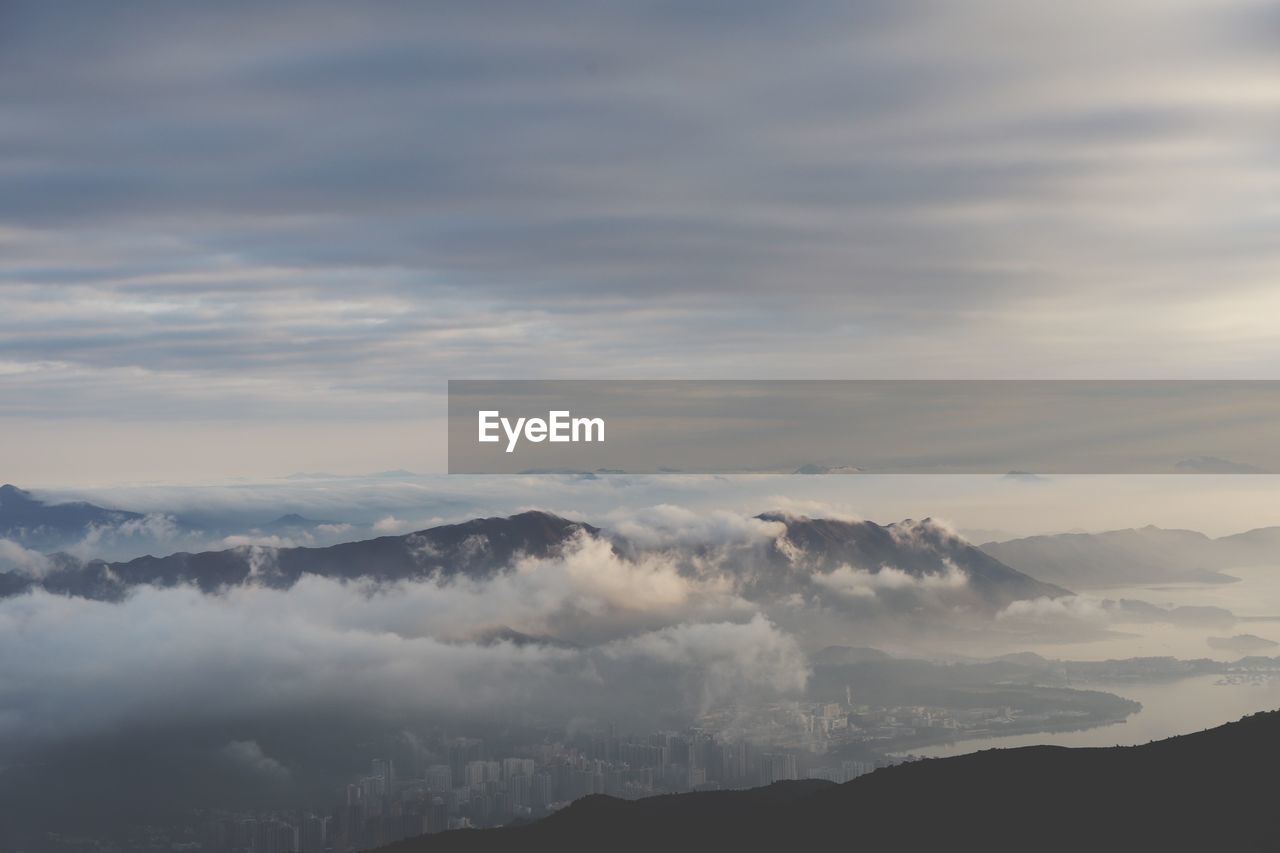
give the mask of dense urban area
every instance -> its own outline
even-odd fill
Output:
[[[544,816],[581,797],[600,793],[629,800],[661,793],[756,787],[782,780],[816,778],[841,783],[910,757],[893,755],[894,746],[924,740],[945,740],[1069,722],[1069,712],[1029,715],[1009,707],[955,709],[921,706],[881,707],[854,704],[849,690],[844,702],[772,704],[749,709],[727,708],[705,716],[691,729],[625,736],[608,729],[518,745],[500,752],[482,738],[444,735],[397,755],[371,757],[363,773],[355,774],[326,807],[245,813],[203,808],[184,815],[167,824],[130,827],[125,838],[114,840],[61,836],[44,839],[52,848],[83,853],[154,850],[228,853],[340,853],[368,849],[409,837],[468,827],[487,828]]]

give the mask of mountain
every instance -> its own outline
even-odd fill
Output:
[[[1275,648],[1280,644],[1269,639],[1250,634],[1240,634],[1230,637],[1208,637],[1205,642],[1212,648],[1242,654],[1260,654]]]
[[[792,474],[799,475],[853,475],[863,473],[862,469],[855,466],[842,465],[838,466],[829,466],[814,464],[808,464],[800,466]]]
[[[882,526],[873,522],[815,518],[779,512],[762,513],[758,519],[784,524],[786,534],[772,544],[771,563],[775,566],[798,564],[831,580],[830,573],[848,567],[876,575],[890,568],[917,580],[936,579],[957,571],[965,577],[968,588],[987,604],[1001,606],[1015,600],[1070,595],[1066,589],[1047,583],[1016,569],[978,548],[950,529],[928,518],[921,521],[908,520]]]
[[[276,518],[258,527],[261,531],[271,533],[289,533],[305,531],[321,526],[335,523],[328,521],[310,519],[295,513],[290,513]]]
[[[818,781],[784,782],[753,790],[690,793],[624,801],[597,794],[583,799],[541,820],[498,829],[455,831],[411,839],[379,849],[383,853],[498,853],[529,850],[599,850],[744,851],[850,849],[926,850],[931,849],[976,849],[995,851],[1274,850],[1280,819],[1274,807],[1274,757],[1280,749],[1280,712],[1267,712],[1206,731],[1133,747],[1076,749],[1048,746],[989,750],[957,757],[910,762],[879,770],[841,785]]]
[[[816,666],[836,666],[856,664],[872,661],[876,662],[893,660],[889,654],[881,650],[871,647],[829,646],[821,649],[810,656],[810,663]]]
[[[746,597],[762,602],[798,594],[820,596],[851,607],[872,598],[896,610],[921,605],[921,596],[982,610],[1020,599],[1069,594],[1062,588],[1040,582],[1001,563],[946,528],[927,519],[886,525],[767,513],[758,518],[782,525],[781,535],[706,559],[718,546],[712,543],[677,546],[666,553],[692,573],[713,562]],[[141,557],[123,562],[81,561],[64,554],[49,555],[49,566],[39,581],[26,575],[0,578],[0,596],[19,592],[38,582],[51,592],[111,600],[118,599],[129,587],[145,584],[164,586],[192,583],[207,591],[250,582],[286,588],[305,575],[386,581],[458,574],[484,578],[510,567],[519,556],[550,557],[577,535],[603,536],[601,529],[543,512],[531,511],[508,517],[483,518],[402,535],[316,547],[242,546],[224,550]],[[618,555],[635,558],[653,549],[614,535],[609,541]],[[284,516],[274,524],[292,527],[312,523],[305,518]]]
[[[1280,527],[1272,526],[1252,530],[1219,538],[1215,540],[1222,566],[1229,569],[1237,567],[1280,564]]]
[[[1254,475],[1269,473],[1263,469],[1249,464],[1210,456],[1198,456],[1181,460],[1174,465],[1175,472],[1186,474],[1226,474],[1231,475],[1250,474]]]
[[[983,551],[1010,566],[1047,581],[1079,588],[1182,581],[1229,582],[1235,579],[1225,572],[1237,567],[1280,563],[1280,528],[1265,528],[1215,539],[1195,531],[1149,527],[1094,533],[1070,533],[1036,536],[980,545]]]
[[[282,479],[292,481],[323,480],[362,479],[411,479],[421,476],[405,469],[393,469],[359,474],[337,474],[326,472],[297,472],[286,476]]]
[[[142,584],[167,586],[190,582],[209,592],[254,580],[270,586],[288,587],[305,574],[339,578],[369,578],[382,581],[460,574],[483,578],[509,566],[519,554],[546,558],[581,531],[594,536],[599,529],[542,512],[532,511],[509,517],[482,518],[399,536],[390,536],[323,547],[268,548],[252,546],[198,553],[179,553],[163,557],[147,556],[124,562],[91,561],[83,564],[63,557],[59,566],[45,574],[42,585],[50,591],[101,599],[118,599],[130,587]]]
[[[117,526],[129,521],[143,519],[143,514],[105,508],[87,502],[47,503],[35,497],[29,492],[12,485],[0,485],[0,538],[14,541],[29,549],[38,550],[51,550],[82,539],[95,527]]]

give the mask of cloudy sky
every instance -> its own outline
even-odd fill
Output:
[[[252,476],[302,470],[440,469],[446,378],[1273,377],[1280,352],[1272,318],[1280,314],[1280,10],[1258,0],[1143,0],[1032,5],[1019,0],[819,2],[209,4],[28,2],[0,2],[0,442],[0,479],[50,483]]]

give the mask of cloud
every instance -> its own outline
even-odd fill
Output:
[[[618,509],[604,518],[609,530],[642,548],[658,548],[697,545],[722,547],[728,545],[753,545],[774,539],[785,532],[785,525],[724,510],[699,511],[667,503],[642,509]]]
[[[1115,615],[1114,602],[1087,596],[1076,595],[1053,598],[1043,597],[1027,600],[1012,602],[997,614],[997,620],[1035,622],[1074,621],[1097,623],[1110,621]]]
[[[38,552],[27,549],[18,543],[8,539],[0,538],[0,571],[11,571],[37,578],[42,577],[51,567],[51,562],[46,556]]]
[[[291,537],[274,534],[237,534],[224,537],[215,543],[215,549],[221,550],[260,548],[269,548],[273,549],[295,547],[308,543],[298,541],[297,537]]]
[[[511,571],[480,581],[461,576],[439,584],[402,584],[370,589],[369,606],[349,606],[332,617],[343,620],[358,619],[361,627],[391,629],[409,636],[428,635],[458,641],[482,638],[504,629],[572,644],[591,644],[685,621],[714,621],[746,618],[756,608],[738,596],[730,579],[718,574],[694,578],[682,572],[679,556],[660,553],[642,553],[626,558],[616,553],[608,540],[581,536],[558,556],[545,558],[523,557],[515,562]],[[315,589],[304,581],[294,588],[310,610],[326,608],[327,596],[308,602]]]
[[[853,522],[865,520],[864,516],[846,504],[792,494],[773,494],[767,500],[767,504],[786,514],[830,519]]]
[[[376,520],[372,526],[373,531],[380,535],[393,535],[406,533],[419,528],[412,523],[397,518],[392,514]]]
[[[228,742],[220,751],[221,756],[235,766],[256,775],[275,781],[287,781],[291,775],[290,771],[284,764],[265,754],[257,741],[241,741],[237,740]]]
[[[326,538],[333,537],[341,537],[352,533],[355,529],[353,525],[345,523],[323,523],[315,526],[315,533]]]
[[[1160,623],[1185,626],[1214,625],[1232,625],[1238,620],[1231,611],[1221,607],[1208,605],[1164,607],[1135,599],[1106,599],[1083,595],[1074,595],[1055,598],[1044,597],[1013,602],[997,614],[997,620],[1012,623],[1059,623],[1123,624]]]
[[[365,584],[306,577],[288,591],[251,585],[208,596],[191,587],[139,588],[118,604],[62,597],[38,591],[0,601],[0,708],[0,752],[109,731],[323,711],[375,718],[393,713],[466,714],[478,720],[512,707],[547,716],[631,715],[683,709],[687,714],[736,697],[793,693],[804,687],[807,669],[797,641],[718,584],[683,578],[664,560],[632,562],[619,559],[604,544],[587,540],[560,560],[525,560],[511,573],[487,582]],[[269,772],[272,765],[241,743],[223,751]],[[492,641],[493,629],[507,628],[535,638],[533,642]],[[263,571],[270,571],[270,550],[262,549]]]
[[[943,559],[944,570],[936,573],[927,573],[917,576],[891,566],[884,566],[875,572],[842,565],[830,573],[814,573],[813,578],[814,583],[839,595],[852,598],[874,598],[882,593],[915,591],[941,593],[959,591],[968,587],[968,578],[966,573],[949,560]]]
[[[805,689],[810,673],[808,662],[794,638],[782,633],[763,615],[758,614],[746,624],[704,623],[685,623],[617,641],[602,648],[605,655],[626,665],[636,662],[657,662],[682,668],[697,686],[699,711],[704,712],[730,697],[742,694],[744,686],[768,695],[797,695]]]
[[[79,541],[64,548],[66,552],[82,559],[88,559],[137,550],[145,551],[158,543],[168,543],[180,540],[184,534],[174,516],[168,513],[146,513],[140,518],[127,520],[111,524],[90,524]]]
[[[891,525],[886,528],[893,539],[899,546],[916,550],[929,550],[937,547],[939,543],[945,544],[949,543],[964,544],[963,538],[951,523],[940,519],[929,518],[918,521],[909,519]]]
[[[423,375],[826,377],[858,375],[949,376],[1253,376],[1275,360],[1271,181],[1278,159],[1270,140],[1277,52],[1260,49],[1274,28],[1254,0],[1029,5],[1011,0],[834,4],[817,0],[770,8],[507,3],[455,9],[446,17],[406,4],[149,4],[68,15],[35,0],[7,3],[0,53],[8,132],[0,181],[0,390],[6,402],[6,426],[31,438],[6,444],[5,469],[33,471],[30,421],[113,450],[65,460],[55,477],[105,479],[251,472],[299,458],[372,467],[409,464],[386,422],[407,442],[444,390]],[[258,441],[218,442],[211,423],[256,425]],[[185,436],[202,452],[168,453]]]

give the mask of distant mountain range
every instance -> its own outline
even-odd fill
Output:
[[[1041,747],[989,750],[959,757],[917,761],[878,770],[842,785],[819,781],[785,782],[753,790],[688,793],[625,801],[601,795],[589,796],[542,820],[493,830],[465,830],[415,838],[379,849],[383,853],[501,853],[532,850],[759,851],[850,849],[1027,851],[1272,850],[1280,834],[1280,816],[1274,807],[1274,761],[1280,746],[1280,712],[1268,712],[1209,730],[1134,747],[1091,749]]]
[[[47,550],[60,547],[66,542],[81,539],[95,527],[117,526],[124,523],[144,519],[143,514],[121,510],[104,508],[87,502],[47,503],[35,497],[29,492],[12,485],[0,485],[0,539],[8,539],[34,550]]]
[[[305,531],[321,526],[334,524],[336,522],[311,519],[295,513],[290,513],[278,517],[264,524],[260,525],[258,529],[267,533],[291,533]]]
[[[1233,567],[1280,564],[1280,525],[1213,539],[1196,531],[1149,527],[1094,533],[1065,533],[987,542],[978,547],[930,519],[877,526],[874,522],[813,519],[782,513],[766,513],[758,517],[787,525],[786,541],[798,547],[786,555],[776,548],[761,559],[745,560],[738,568],[749,585],[761,590],[802,581],[806,572],[826,573],[845,565],[876,572],[886,565],[920,578],[953,564],[966,574],[979,597],[990,603],[1064,594],[1066,590],[1180,581],[1230,582]],[[0,486],[0,537],[37,552],[52,552],[78,544],[105,530],[133,529],[137,536],[133,553],[140,553],[147,540],[142,513],[82,502],[50,503],[12,484]],[[353,569],[338,562],[367,551],[374,556],[369,576],[400,579],[449,568],[420,558],[409,537],[444,535],[426,531],[414,534],[320,548],[278,548],[283,580],[309,573],[351,576]],[[216,559],[213,552],[142,558],[118,565],[127,566],[125,577],[149,579],[136,582],[178,582],[208,576],[215,587],[243,571],[244,557],[237,548]],[[198,522],[167,516],[176,526],[167,529],[186,535],[188,546],[238,533],[269,534],[308,542],[318,530],[322,540],[335,540],[352,526],[290,514],[243,529],[202,529]],[[802,557],[801,576],[778,574],[777,568],[793,568],[797,552]],[[553,541],[527,542],[535,556],[558,543]],[[77,562],[64,556],[53,557],[54,566],[69,570]],[[0,595],[23,583],[0,576]],[[461,571],[472,571],[477,558],[463,556]],[[520,541],[519,522],[513,522],[512,541]],[[397,471],[368,476],[402,475]],[[621,548],[628,544],[611,536]],[[487,521],[494,530],[499,520]]]
[[[547,557],[580,531],[594,536],[598,529],[542,512],[528,512],[505,518],[483,518],[399,536],[390,536],[323,547],[292,547],[278,548],[251,546],[197,553],[179,553],[163,557],[147,556],[123,562],[81,561],[62,555],[52,555],[55,566],[38,581],[49,591],[98,599],[117,600],[135,585],[173,586],[190,582],[207,592],[250,582],[277,587],[289,587],[305,574],[348,579],[361,578],[388,581],[460,574],[476,577],[486,576],[510,566],[517,556]]]
[[[880,525],[873,522],[815,518],[783,513],[764,513],[757,518],[784,524],[786,529],[785,537],[772,543],[773,563],[799,562],[814,572],[827,572],[843,567],[852,567],[874,573],[888,567],[919,579],[955,570],[966,576],[968,587],[987,603],[1001,605],[1016,600],[1067,595],[1067,590],[1015,569],[976,547],[949,529],[927,518],[920,521],[910,519],[890,525]]]
[[[142,557],[122,562],[83,561],[64,554],[51,554],[42,577],[0,573],[0,595],[18,593],[36,583],[53,592],[109,600],[121,598],[132,586],[193,584],[208,592],[249,582],[287,588],[304,575],[389,581],[453,576],[486,577],[510,568],[519,556],[543,558],[557,554],[576,536],[606,537],[617,554],[634,557],[655,546],[642,547],[590,525],[534,510],[507,517],[483,518],[411,533],[320,547],[242,546],[223,550]],[[839,582],[861,583],[903,600],[943,578],[957,581],[958,589],[943,589],[954,598],[996,608],[1018,599],[1068,594],[1062,588],[1042,583],[1002,563],[931,520],[886,525],[767,513],[758,518],[782,525],[782,534],[762,540],[724,560],[722,566],[745,596],[758,601],[800,593],[840,597]],[[694,573],[701,557],[715,545],[674,545],[669,556]],[[286,516],[277,525],[287,527],[313,523],[306,519]]]
[[[1280,527],[1268,527],[1219,538],[1211,538],[1200,532],[1150,527],[1095,533],[1071,533],[1037,536],[982,544],[981,549],[1001,562],[1044,581],[1070,585],[1073,589],[1178,581],[1229,582],[1235,579],[1225,572],[1238,567],[1280,564]]]
[[[299,472],[288,475],[283,479],[292,481],[307,480],[373,479],[411,479],[421,476],[413,472],[403,469],[388,470],[358,474],[337,474],[325,472]]]

